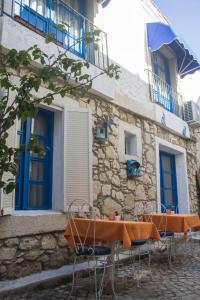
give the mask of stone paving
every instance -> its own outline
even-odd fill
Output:
[[[155,299],[162,300],[169,300],[173,299],[182,300],[200,300],[200,248],[199,244],[194,244],[195,246],[190,247],[186,250],[182,244],[181,249],[181,255],[178,253],[170,268],[167,262],[167,259],[164,253],[158,254],[152,256],[151,273],[144,259],[143,262],[143,266],[140,278],[140,287],[137,287],[136,280],[133,279],[130,272],[132,270],[129,265],[124,265],[118,269],[116,284],[116,300],[132,300],[130,299],[142,300],[146,299],[151,300]],[[1,300],[62,300],[67,299],[71,285],[68,283],[39,290],[34,290],[18,295],[5,297]],[[90,300],[95,299],[95,295],[82,287],[78,289],[78,293],[70,299],[77,300]],[[111,295],[106,294],[105,290],[101,298],[103,300],[108,300],[113,299]],[[86,282],[88,283],[88,279],[83,279],[79,281],[85,288]],[[191,254],[192,250],[192,256],[187,254]],[[184,251],[184,256],[182,255]]]

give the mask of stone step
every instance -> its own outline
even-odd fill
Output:
[[[59,284],[63,282],[67,282],[71,277],[73,270],[73,265],[66,265],[62,267],[57,269],[56,269],[44,271],[26,276],[25,277],[12,280],[9,280],[0,282],[0,299],[5,296],[12,295],[17,293],[21,293],[25,291],[34,289],[37,287],[43,287],[51,286]],[[86,269],[87,269],[88,263],[84,262],[77,265],[76,266],[76,271],[82,271]]]

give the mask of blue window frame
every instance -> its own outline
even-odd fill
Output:
[[[174,210],[178,213],[178,207],[177,190],[176,171],[175,160],[175,156],[171,154],[164,152],[160,151],[160,182],[161,198],[161,202],[166,208]]]
[[[43,109],[39,109],[37,116],[33,119],[29,119],[22,124],[20,133],[20,144],[24,145],[25,150],[19,154],[19,167],[17,179],[16,200],[15,207],[19,210],[50,209],[52,206],[51,202],[52,190],[52,182],[53,138],[53,124],[54,116],[52,112]],[[41,156],[37,153],[35,153],[29,150],[29,146],[31,134],[34,134],[38,139],[41,148],[45,150],[45,155]]]
[[[61,46],[68,49],[73,53],[80,57],[85,58],[85,46],[83,37],[85,32],[85,28],[86,26],[84,17],[77,12],[81,13],[85,12],[85,0],[67,0],[69,5],[59,0],[14,0],[14,16],[25,25],[39,33],[43,34],[54,33],[55,35],[55,41]],[[65,23],[65,30],[62,31],[58,30],[56,25],[61,23]],[[70,7],[73,6],[76,10]]]

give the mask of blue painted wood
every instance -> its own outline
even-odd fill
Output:
[[[159,51],[155,51],[157,52],[152,53],[152,60],[153,72],[159,77],[163,80],[170,86],[171,86],[170,72],[169,67],[169,62],[167,58]],[[166,95],[162,95],[162,93],[160,93],[160,88],[161,88],[157,83],[156,91],[153,92],[156,94],[157,101],[163,104],[166,109],[172,112],[173,110],[173,106],[172,108],[173,102],[173,101],[171,93],[171,89],[170,88],[167,92],[166,90]],[[160,62],[161,63],[163,64],[161,66]]]
[[[166,208],[174,210],[177,212],[178,212],[178,206],[177,187],[176,171],[175,160],[175,155],[173,155],[169,153],[161,151],[160,152],[160,182],[161,198],[161,202]],[[172,204],[168,203],[167,198],[165,194],[165,191],[168,191],[172,193]],[[169,185],[168,186],[165,180],[165,175],[167,175],[171,177],[171,184]],[[168,170],[164,167],[164,160],[166,157],[169,161]]]
[[[52,112],[40,108],[38,114],[46,126],[46,132],[43,134],[38,133],[36,135],[39,141],[43,142],[44,148],[46,152],[45,156],[40,157],[35,153],[30,153],[29,149],[29,145],[31,134],[32,122],[31,118],[22,124],[21,137],[20,143],[25,145],[25,151],[20,153],[20,164],[19,162],[20,170],[19,175],[17,179],[18,188],[16,194],[16,209],[28,210],[31,209],[50,209],[52,206],[51,200],[52,192],[52,172],[53,150],[53,130],[54,116]],[[30,200],[30,190],[31,186],[32,188],[36,187],[41,188],[43,195],[40,204],[33,205]],[[43,165],[43,178],[35,179],[37,178],[30,178],[30,169],[31,163],[33,164],[38,163]]]
[[[55,7],[55,1],[53,5],[52,0],[46,0],[45,14],[44,16],[40,14],[29,6],[23,4],[21,0],[15,0],[15,12],[20,11],[20,17],[37,29],[46,34],[53,33],[55,34],[56,39],[64,48],[69,49],[69,51],[80,57],[85,58],[85,49],[84,36],[85,32],[84,23],[84,18],[73,10],[68,6],[61,1],[57,1],[57,7]],[[58,22],[55,23],[52,18],[52,14],[51,13],[52,9],[62,10],[69,19],[73,20],[73,24],[77,23],[76,29],[73,29],[73,27],[69,27],[69,30],[61,31],[56,28]],[[80,13],[85,12],[85,1],[80,1]],[[81,41],[77,42],[78,38]],[[67,19],[65,23],[68,23]],[[78,28],[78,33],[76,32]]]

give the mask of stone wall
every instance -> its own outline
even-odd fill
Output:
[[[147,211],[151,212],[156,211],[156,200],[157,196],[156,177],[156,163],[155,136],[176,145],[180,146],[186,149],[187,157],[187,167],[189,187],[190,207],[192,212],[198,212],[198,201],[196,181],[196,140],[192,138],[188,140],[172,133],[151,121],[128,112],[112,104],[102,101],[89,101],[93,111],[94,140],[93,153],[93,189],[94,203],[104,215],[108,215],[115,210],[120,212],[124,210],[129,214],[135,205],[142,211]],[[142,165],[141,163],[142,176],[131,179],[127,179],[126,168],[126,164],[121,162],[119,158],[119,123],[120,119],[141,129],[142,135]],[[102,122],[103,116],[108,115],[112,121],[108,131],[108,140],[102,143],[95,138],[95,129],[97,124]]]
[[[69,262],[69,250],[67,247],[66,239],[64,237],[64,232],[54,232],[47,234],[40,234],[32,236],[28,236],[18,237],[0,240],[0,280],[16,278],[25,276],[43,270],[51,268],[59,267]]]

